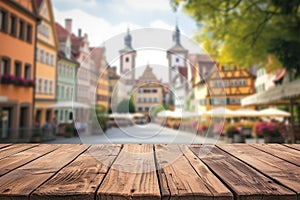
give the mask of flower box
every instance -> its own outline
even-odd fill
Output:
[[[15,80],[15,76],[9,74],[5,74],[1,76],[1,83],[4,84],[14,84]]]

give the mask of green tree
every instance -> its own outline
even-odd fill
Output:
[[[133,95],[131,95],[129,100],[127,99],[122,100],[118,105],[117,108],[117,112],[120,113],[135,113],[134,99]]]
[[[163,104],[165,105],[160,105],[155,107],[151,112],[153,112],[151,114],[155,116],[158,115],[156,114],[164,110],[172,110],[171,106],[167,105]]]
[[[284,67],[300,75],[300,0],[249,0],[245,1],[239,0],[190,0],[186,1],[182,0],[171,0],[171,7],[177,7],[179,3],[184,2],[184,10],[194,18],[199,25],[199,29],[195,36],[195,40],[203,44],[205,50],[221,64],[233,63],[244,68],[257,64],[265,67],[269,70]]]
[[[108,120],[109,120],[107,112],[105,106],[101,105],[96,105],[95,110],[97,117],[97,121],[94,122],[96,129],[98,127],[97,124],[98,123],[102,129],[103,132],[107,132],[106,131],[108,127]]]

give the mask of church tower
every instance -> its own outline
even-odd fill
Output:
[[[127,29],[127,33],[124,38],[124,43],[125,47],[121,50],[119,51],[120,55],[120,73],[126,83],[126,85],[131,85],[131,86],[135,84],[135,65],[136,51],[133,49],[132,44],[132,37],[130,33],[129,29]]]
[[[176,23],[175,31],[173,34],[173,38],[174,46],[170,48],[167,52],[167,56],[169,68],[169,84],[171,91],[170,101],[169,104],[175,106],[175,110],[176,109],[183,106],[178,102],[175,102],[176,99],[185,99],[185,95],[186,91],[187,88],[186,83],[188,79],[188,71],[187,62],[188,50],[183,47],[180,40],[180,31]],[[175,96],[177,96],[176,98],[175,100]]]

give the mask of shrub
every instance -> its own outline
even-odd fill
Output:
[[[236,126],[232,125],[228,125],[226,128],[226,133],[227,137],[232,138],[234,134],[240,134],[240,131]]]

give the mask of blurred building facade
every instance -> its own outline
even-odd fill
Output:
[[[25,132],[21,132],[17,129],[26,129],[32,126],[33,122],[34,91],[35,67],[36,30],[39,19],[37,15],[37,8],[36,1],[26,0],[17,0],[15,1],[0,1],[0,43],[2,48],[0,48],[0,140],[10,139],[9,140],[14,142],[17,138],[26,137],[21,134],[28,134]]]
[[[126,92],[126,86],[120,77],[117,72],[117,68],[108,66],[106,70],[107,72],[109,87],[109,103],[108,112],[111,113],[114,111],[116,111],[118,104],[123,100],[127,98],[128,99]]]
[[[56,90],[57,54],[59,50],[59,44],[55,28],[55,23],[51,1],[49,0],[38,0],[38,12],[41,18],[41,22],[38,26],[37,33],[36,58],[36,77],[35,100],[35,121],[41,124],[50,123],[55,116],[54,109],[49,106],[53,105],[56,101]]]
[[[134,101],[136,112],[146,113],[148,114],[151,110],[152,109],[159,105],[163,105],[163,99],[164,87],[162,84],[153,73],[153,69],[148,65],[147,65],[142,75],[138,80],[136,84],[133,89]]]
[[[193,65],[194,65],[197,72],[193,74],[198,77],[193,78],[193,83],[195,103],[196,109],[203,111],[211,110],[215,107],[221,106],[225,107],[229,109],[236,110],[241,108],[241,99],[247,96],[251,95],[255,93],[255,84],[254,84],[256,76],[246,69],[241,69],[233,65],[222,65],[218,64],[214,61],[207,55],[202,54],[194,55],[195,60]]]
[[[176,25],[174,34],[173,35],[173,40],[175,44],[167,51],[167,57],[169,65],[169,78],[170,96],[170,100],[169,105],[173,106],[175,110],[182,111],[184,110],[186,106],[185,105],[189,91],[189,68],[187,62],[188,54],[188,50],[183,47],[180,40],[180,31],[177,25]]]
[[[72,46],[71,34],[72,32],[71,19],[65,19],[65,28],[61,26],[61,25],[57,23],[55,24],[56,30],[58,37],[60,46],[60,50],[58,53],[57,77],[56,89],[57,103],[66,102],[71,105],[73,101],[76,102],[76,79],[77,71],[79,64],[75,59],[71,52],[72,50],[71,46]],[[56,118],[59,123],[63,122],[67,123],[73,121],[73,109],[70,107],[60,108],[55,108]]]
[[[120,72],[121,78],[124,83],[126,86],[126,92],[128,97],[129,97],[132,91],[132,89],[136,81],[135,77],[136,51],[133,49],[132,44],[132,37],[128,28],[127,33],[124,38],[124,48],[119,51],[120,57]]]
[[[96,92],[96,104],[103,106],[108,112],[109,102],[109,82],[106,68],[107,68],[108,63],[107,65],[105,54],[105,47],[92,47],[94,48],[90,48],[91,54],[91,58],[94,60],[95,64],[95,72],[92,77],[94,77],[96,82],[97,87]]]

